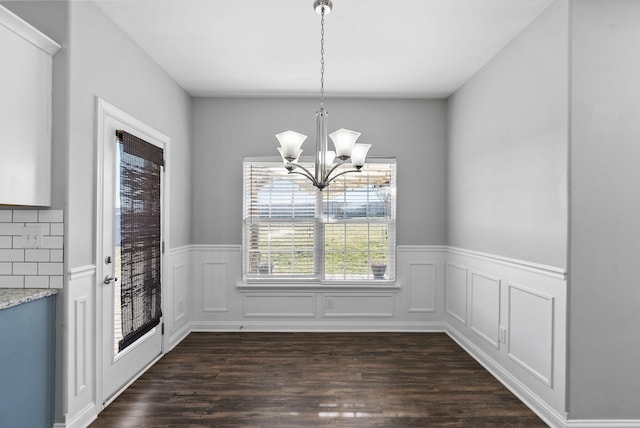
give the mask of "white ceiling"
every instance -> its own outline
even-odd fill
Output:
[[[554,1],[552,0],[333,0],[334,7],[325,22],[325,96],[425,98],[448,96],[483,66]],[[313,11],[313,0],[95,0],[99,7],[192,96],[318,96],[320,83],[320,16]]]

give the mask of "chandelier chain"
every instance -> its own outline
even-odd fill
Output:
[[[321,47],[320,51],[321,55],[321,81],[320,79],[321,87],[321,107],[324,108],[324,73],[325,69],[324,60],[324,26],[325,8],[324,5],[321,9]]]

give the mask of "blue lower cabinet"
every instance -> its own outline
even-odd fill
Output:
[[[26,428],[53,427],[53,407],[54,371],[55,295],[0,310],[0,427],[15,428]]]

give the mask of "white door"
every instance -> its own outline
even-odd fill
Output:
[[[98,199],[98,210],[97,263],[98,293],[97,300],[99,307],[98,316],[100,343],[98,349],[98,366],[101,371],[99,391],[105,406],[114,399],[127,386],[148,368],[162,353],[162,320],[139,336],[133,336],[126,348],[122,349],[123,329],[123,321],[128,322],[121,306],[121,285],[128,275],[121,268],[121,236],[129,220],[120,217],[120,173],[121,153],[120,144],[116,136],[116,131],[121,130],[163,149],[168,142],[168,138],[143,124],[102,100],[98,100]],[[164,192],[160,191],[160,214],[164,211],[163,196]],[[131,287],[124,299],[130,299],[131,292],[135,296],[137,292]],[[160,177],[160,189],[165,186]],[[163,224],[162,214],[159,225]],[[158,249],[161,255],[163,249]]]

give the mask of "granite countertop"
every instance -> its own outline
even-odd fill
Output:
[[[57,289],[37,289],[15,288],[0,288],[0,310],[5,309],[25,303],[26,303],[53,295],[57,294]]]

